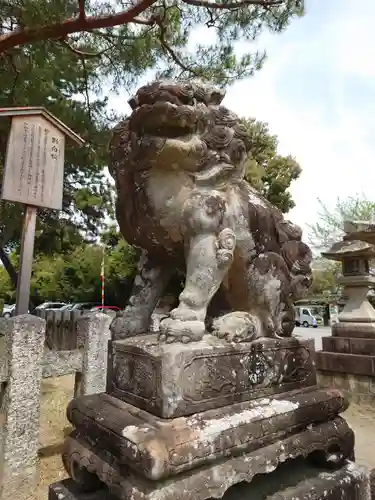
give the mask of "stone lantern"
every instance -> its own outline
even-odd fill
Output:
[[[375,399],[375,310],[368,300],[369,289],[375,286],[375,277],[371,272],[370,261],[375,258],[375,224],[364,222],[344,222],[344,229],[346,233],[342,241],[333,245],[330,250],[322,254],[325,258],[342,262],[342,275],[340,282],[344,287],[344,294],[347,298],[344,310],[338,315],[339,322],[332,326],[332,336],[322,338],[322,351],[316,353],[316,365],[318,370],[319,382],[322,386],[340,389],[353,399],[359,402],[374,403]]]
[[[343,311],[338,315],[339,323],[332,326],[332,332],[337,334],[360,329],[360,330],[373,331],[375,337],[375,310],[369,302],[367,296],[370,288],[375,285],[375,278],[370,271],[369,260],[375,258],[375,246],[364,241],[358,240],[346,240],[345,236],[343,241],[334,244],[328,252],[322,253],[323,257],[332,260],[341,261],[342,265],[342,276],[339,281],[344,287],[344,295],[348,298]]]

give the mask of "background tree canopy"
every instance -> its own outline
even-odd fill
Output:
[[[339,297],[342,291],[342,287],[338,281],[342,273],[342,268],[341,263],[319,257],[313,261],[313,282],[310,291],[310,295],[314,297]]]
[[[328,250],[332,245],[343,237],[344,233],[343,226],[344,220],[372,220],[375,216],[375,202],[367,199],[363,196],[357,196],[344,199],[337,198],[336,203],[333,209],[328,208],[322,201],[318,199],[320,208],[317,214],[317,222],[314,224],[309,224],[310,238],[309,242],[312,247],[320,252],[324,250]]]
[[[281,156],[277,154],[277,147],[278,143],[276,135],[271,135],[268,129],[268,125],[253,118],[248,119],[244,118],[242,121],[246,126],[251,138],[252,145],[247,164],[245,177],[251,185],[255,187],[273,204],[279,208],[282,212],[287,213],[295,204],[288,190],[292,181],[297,179],[301,172],[301,168],[292,156]]]
[[[48,43],[35,44],[31,50],[19,49],[0,58],[0,76],[2,84],[0,88],[0,107],[38,105],[45,106],[53,113],[87,141],[87,147],[77,148],[68,143],[66,148],[63,205],[63,211],[39,210],[36,243],[36,252],[59,250],[62,242],[81,235],[90,240],[96,237],[104,222],[106,216],[110,215],[112,208],[111,193],[103,169],[106,164],[106,150],[110,121],[106,115],[106,99],[92,97],[92,90],[88,91],[86,100],[78,100],[77,96],[85,97],[87,86],[91,86],[90,76],[97,70],[98,62],[90,61],[86,64],[75,55],[66,51],[60,46]],[[12,250],[18,248],[21,229],[22,205],[0,202],[0,245],[2,249]],[[4,119],[0,121],[0,173],[1,179],[4,162],[10,122]],[[15,270],[10,269],[14,285],[16,281]],[[5,264],[6,255],[3,250],[0,256]]]
[[[87,302],[85,301],[101,302],[101,280],[100,273],[103,254],[103,245],[88,243],[83,243],[64,253],[38,254],[35,258],[31,283],[31,293],[34,305],[46,301]],[[136,251],[121,238],[117,237],[116,242],[107,243],[104,237],[105,261],[105,279],[106,304],[124,307],[130,292],[135,270],[137,255]],[[4,268],[0,267],[0,297],[7,303],[15,303],[15,291],[9,277]],[[12,253],[11,258],[16,267],[18,258],[17,253]]]

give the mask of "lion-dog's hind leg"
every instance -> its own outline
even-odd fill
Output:
[[[156,306],[173,274],[173,270],[159,265],[150,259],[146,251],[144,250],[139,260],[137,274],[134,281],[132,292],[126,307],[119,316],[115,318],[111,325],[111,329],[114,340],[119,340],[128,337],[148,333],[151,320],[151,316]]]

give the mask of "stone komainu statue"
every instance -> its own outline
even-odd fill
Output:
[[[220,304],[210,327],[212,333],[232,341],[248,341],[263,337],[290,336],[294,326],[293,302],[304,295],[311,283],[311,251],[301,240],[301,229],[284,219],[281,213],[244,180],[246,159],[252,148],[251,139],[237,116],[221,104],[225,94],[222,90],[196,82],[157,82],[141,87],[129,102],[132,108],[131,116],[116,126],[110,145],[110,171],[116,182],[118,197],[116,210],[121,232],[127,241],[143,249],[129,304],[112,326],[115,339],[148,332],[152,312],[177,267],[186,272],[185,286],[179,298],[179,304],[160,325],[160,340],[185,342],[201,339],[205,331],[208,307]]]

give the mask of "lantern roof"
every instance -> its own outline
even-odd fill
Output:
[[[361,240],[371,244],[375,244],[375,223],[370,221],[344,221],[344,229],[345,233],[344,240]]]
[[[356,257],[361,258],[371,258],[375,257],[375,246],[371,244],[361,240],[346,240],[333,244],[327,252],[323,252],[322,256],[328,259],[333,260],[342,261],[347,259]]]

